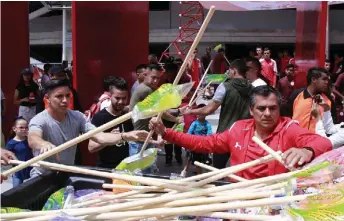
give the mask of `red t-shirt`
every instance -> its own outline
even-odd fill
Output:
[[[276,81],[277,75],[276,77],[277,71],[277,67],[276,62],[272,59],[260,59],[260,61],[262,68],[262,72],[261,72],[264,77],[269,81],[269,85],[271,86],[275,86],[276,85]]]
[[[184,133],[187,133],[193,121],[197,120],[197,115],[191,114],[185,114],[187,115],[183,115],[184,119]],[[187,106],[189,102],[187,100],[183,100],[183,103],[179,106],[182,107]],[[197,108],[197,106],[195,103],[192,108],[193,109]]]
[[[197,88],[198,85],[200,81],[200,75],[201,63],[199,59],[193,59],[191,72],[190,74],[192,78],[192,82],[193,81],[195,82],[193,86],[193,88]]]
[[[282,96],[282,102],[285,103],[286,103],[287,100],[290,96],[294,90],[294,85],[292,85],[292,83],[288,80],[287,76],[286,76],[279,80],[280,89],[279,87],[279,89]]]
[[[221,74],[225,73],[226,69],[226,61],[223,55],[219,53],[214,57],[212,68],[213,70],[214,75],[215,74]]]
[[[289,62],[291,59],[288,55],[287,57],[283,57],[280,62],[280,72],[284,72],[286,68],[289,63]]]

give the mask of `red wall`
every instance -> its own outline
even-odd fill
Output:
[[[306,87],[306,74],[309,68],[317,66],[323,67],[325,59],[326,33],[327,9],[327,2],[297,2],[296,33],[296,60],[297,70],[295,74],[295,84],[296,88]]]
[[[20,74],[23,68],[29,67],[29,37],[28,14],[28,2],[1,2],[1,86],[6,98],[6,106],[7,108],[4,123],[4,134],[7,135],[10,130],[13,121],[18,112],[19,107],[13,105],[13,99],[15,88],[19,80]]]
[[[73,30],[72,34],[73,42],[73,63],[74,87],[78,91],[82,107],[87,109],[91,105],[95,97],[99,95],[103,92],[102,83],[105,76],[113,75],[123,77],[132,85],[132,73],[139,63],[146,63],[148,54],[149,44],[149,7],[148,2],[90,2],[72,1],[72,26]],[[90,158],[86,158],[87,164],[93,164],[95,157],[94,155]],[[82,148],[84,154],[90,156],[86,149]]]

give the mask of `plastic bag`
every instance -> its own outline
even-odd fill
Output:
[[[210,83],[211,82],[215,84],[220,84],[226,81],[228,77],[227,76],[226,74],[208,74],[206,77],[206,83]]]
[[[305,166],[310,166],[315,164],[320,163],[324,161],[328,161],[334,164],[336,164],[344,166],[344,147],[340,147],[340,148],[335,149],[331,151],[325,153],[315,158],[310,164],[309,164]]]
[[[344,220],[344,184],[334,184],[322,189],[322,192],[313,196],[309,196],[304,200],[297,203],[292,204],[285,212],[292,220],[319,221],[340,221]]]
[[[166,110],[180,106],[183,97],[186,96],[193,86],[194,82],[179,85],[165,84],[162,85],[156,90],[142,101],[136,104],[133,109],[132,114],[132,118],[135,122],[140,119],[149,118],[156,115],[160,112],[166,111]]]
[[[31,211],[27,209],[23,209],[14,207],[2,207],[1,210],[1,214],[10,213],[26,212],[30,212]]]

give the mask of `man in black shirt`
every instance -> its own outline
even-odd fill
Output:
[[[123,78],[116,77],[113,87],[110,88],[111,105],[95,114],[92,120],[92,124],[98,127],[115,119],[125,114],[124,109],[128,102],[128,94],[129,96],[128,88],[126,82]],[[90,140],[89,143],[88,148],[91,153],[98,152],[97,167],[109,168],[114,169],[123,159],[129,156],[129,147],[128,142],[124,141],[115,145],[108,146],[102,145]],[[110,132],[117,133],[128,132],[133,130],[133,126],[130,119],[104,132]]]

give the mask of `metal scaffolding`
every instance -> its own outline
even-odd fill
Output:
[[[159,60],[160,63],[163,58],[168,58],[171,56],[178,57],[184,59],[196,36],[199,30],[204,19],[204,11],[203,7],[199,2],[195,1],[182,1],[178,3],[180,3],[179,24],[179,34],[177,38],[172,42],[162,54]]]

